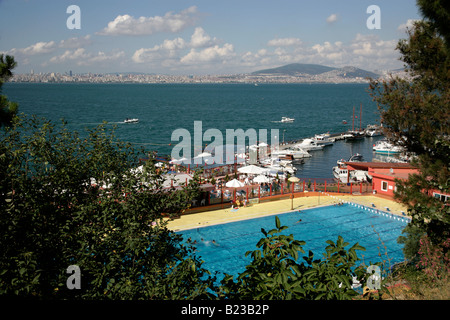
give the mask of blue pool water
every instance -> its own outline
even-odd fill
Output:
[[[341,206],[329,206],[301,211],[278,214],[282,225],[290,227],[284,233],[293,234],[295,239],[306,241],[304,249],[307,254],[309,249],[314,252],[316,258],[321,258],[327,245],[324,241],[331,240],[335,242],[340,234],[350,244],[348,248],[358,241],[367,251],[358,251],[358,257],[363,258],[366,265],[387,260],[386,251],[391,265],[404,261],[402,246],[397,243],[397,239],[408,222],[405,218],[395,216],[382,212],[378,212],[362,206],[345,204]],[[181,231],[185,240],[189,238],[196,242],[197,253],[205,262],[203,266],[212,272],[219,271],[219,280],[225,272],[236,276],[245,270],[245,266],[249,264],[251,260],[250,256],[245,258],[245,253],[250,250],[255,250],[257,242],[262,238],[261,227],[268,231],[275,228],[275,216],[267,216],[265,217]],[[238,212],[228,214],[239,214]]]

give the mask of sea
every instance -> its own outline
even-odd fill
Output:
[[[2,90],[9,100],[19,103],[19,111],[29,115],[34,114],[52,121],[58,124],[64,118],[69,128],[82,134],[88,128],[93,128],[106,121],[108,125],[115,126],[117,138],[150,151],[157,151],[159,155],[170,154],[180,140],[172,138],[172,133],[178,129],[186,129],[194,139],[194,121],[201,121],[203,133],[209,129],[219,129],[225,138],[227,129],[259,130],[268,129],[270,142],[270,130],[279,129],[279,142],[293,141],[324,133],[341,133],[353,128],[364,128],[369,124],[380,124],[380,116],[376,105],[368,93],[368,84],[260,84],[256,86],[252,84],[135,84],[55,83],[6,83]],[[383,137],[375,137],[356,142],[337,141],[334,145],[325,147],[322,151],[311,151],[312,157],[305,160],[304,164],[296,165],[298,178],[333,178],[332,169],[338,159],[347,159],[356,152],[362,154],[367,162],[375,157],[372,150],[373,144]],[[140,122],[132,124],[123,123],[126,118],[138,118]],[[282,116],[296,119],[291,123],[281,123]]]

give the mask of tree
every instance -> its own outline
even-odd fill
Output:
[[[136,169],[144,151],[136,151],[128,144],[116,141],[113,130],[109,130],[104,124],[82,135],[68,130],[64,122],[58,127],[50,122],[33,117],[15,121],[2,135],[0,142],[0,270],[0,296],[5,297],[19,297],[49,299],[191,299],[208,297],[214,280],[202,266],[202,262],[193,252],[193,248],[181,242],[181,237],[166,228],[167,220],[181,214],[199,191],[197,177],[184,189],[163,188],[164,177],[156,170],[152,158],[143,165],[142,172]],[[65,272],[70,265],[77,265],[81,271],[81,289],[69,290],[65,284],[70,275]]]
[[[413,258],[419,246],[417,242],[423,234],[427,234],[433,244],[438,246],[450,237],[449,219],[450,207],[432,196],[433,190],[448,194],[450,178],[449,168],[450,150],[450,37],[449,29],[450,21],[450,8],[447,2],[439,0],[428,1],[419,0],[418,5],[425,19],[414,23],[414,28],[407,30],[408,38],[400,40],[397,47],[401,54],[401,59],[405,64],[405,70],[410,74],[410,79],[392,78],[386,81],[372,80],[370,86],[371,94],[378,105],[387,137],[398,144],[402,145],[416,156],[412,163],[419,169],[420,173],[412,175],[407,181],[397,181],[396,198],[408,205],[412,220],[404,231],[407,236],[400,239],[405,245],[405,251],[409,258]]]
[[[7,97],[0,94],[0,123],[0,127],[4,125],[10,125],[14,116],[17,114],[18,108],[18,104],[13,102],[8,101]],[[12,71],[17,65],[12,56],[0,54],[0,92],[1,94],[1,88],[4,82],[7,82],[12,75]]]

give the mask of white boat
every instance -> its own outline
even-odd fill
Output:
[[[332,169],[334,177],[344,183],[355,181],[367,181],[367,176],[365,175],[365,171],[359,172],[361,170],[352,170],[349,175],[347,167],[345,163],[346,162],[363,162],[364,160],[363,156],[358,153],[350,157],[347,161],[343,159],[338,160],[336,164],[339,164]]]
[[[366,136],[373,137],[377,136],[381,136],[382,134],[381,127],[380,127],[376,125],[368,125],[365,131]]]
[[[375,151],[375,153],[391,155],[394,154],[398,154],[403,152],[404,148],[402,147],[393,145],[393,144],[386,140],[381,140],[379,141],[373,145],[373,151]]]
[[[282,117],[281,122],[286,123],[290,123],[295,121],[295,119],[293,118],[286,117]]]
[[[330,138],[330,135],[328,134],[322,134],[320,135],[315,135],[315,138],[314,136],[313,140],[317,145],[321,145],[325,146],[332,145],[334,144],[335,140],[334,138]]]
[[[293,167],[291,161],[287,161],[283,160],[281,161],[277,158],[268,158],[268,159],[261,161],[261,165],[265,168],[268,169],[273,172],[283,172],[283,173],[287,172],[291,174],[295,174],[297,168]]]
[[[312,139],[304,139],[302,142],[294,146],[295,148],[299,148],[304,150],[306,151],[321,150],[325,147],[323,145],[319,145]]]
[[[286,149],[274,151],[272,153],[273,155],[280,156],[292,155],[294,159],[301,159],[311,157],[311,154],[304,150],[299,148],[295,149],[287,148]]]
[[[139,119],[135,118],[129,119],[131,118],[126,118],[124,121],[124,123],[135,123],[139,122]]]

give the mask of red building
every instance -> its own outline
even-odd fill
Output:
[[[370,162],[346,162],[347,168],[349,171],[354,170],[360,170],[367,171],[372,178],[372,190],[377,194],[393,197],[395,189],[396,191],[395,179],[407,180],[410,174],[418,173],[418,169],[407,163],[392,163]]]

